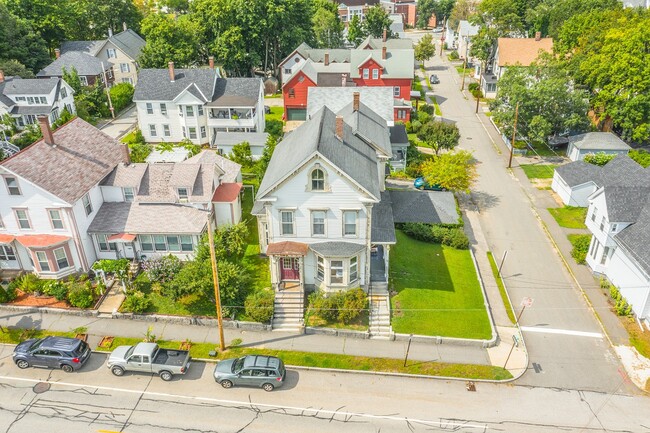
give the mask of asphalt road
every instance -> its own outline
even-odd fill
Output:
[[[10,359],[13,347],[2,345],[0,349],[0,432],[8,433],[46,431],[50,433],[93,432],[315,432],[340,433],[461,431],[466,432],[589,432],[596,431],[637,432],[650,431],[647,421],[650,402],[645,398],[584,391],[566,391],[510,385],[476,384],[476,392],[467,392],[464,382],[364,374],[288,369],[286,386],[269,393],[259,389],[243,388],[223,389],[212,380],[213,365],[194,362],[186,376],[167,382],[151,375],[127,373],[124,377],[114,377],[105,366],[106,354],[93,354],[90,360],[79,372],[68,374],[58,370],[31,369],[19,370]]]
[[[486,129],[474,112],[475,103],[461,93],[457,74],[449,64],[441,60],[438,49],[435,57],[426,63],[427,74],[436,73],[442,83],[434,86],[434,93],[438,100],[444,117],[456,121],[461,133],[460,147],[471,151],[477,160],[478,180],[472,189],[472,199],[479,208],[481,228],[495,257],[500,258],[506,250],[508,255],[502,270],[509,293],[517,310],[522,308],[518,305],[524,297],[534,298],[533,306],[525,311],[521,319],[530,360],[529,371],[517,382],[521,384],[569,389],[593,390],[607,392],[637,392],[636,388],[625,379],[620,365],[592,312],[575,286],[543,230],[523,187],[507,168],[507,155],[499,154]]]

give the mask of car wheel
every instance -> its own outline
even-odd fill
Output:
[[[62,367],[61,368],[64,372],[69,373],[73,372],[74,370],[72,366],[70,365],[64,364],[60,366]]]
[[[17,360],[16,363],[17,366],[22,369],[26,369],[26,368],[30,367],[30,364],[25,360],[20,359],[22,360]]]
[[[123,376],[125,372],[124,369],[118,366],[116,366],[111,369],[112,374],[113,374],[116,376]]]
[[[262,385],[262,389],[263,389],[268,392],[270,392],[274,390],[274,388],[273,384],[270,383],[266,383]]]
[[[228,389],[233,387],[233,383],[232,382],[228,380],[225,380],[221,382],[221,386],[224,388]]]
[[[160,372],[160,378],[165,381],[169,381],[172,380],[173,376],[169,371],[164,371]]]

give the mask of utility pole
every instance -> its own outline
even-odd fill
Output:
[[[514,123],[513,130],[513,134],[510,151],[508,168],[511,168],[511,165],[513,156],[513,152],[515,143],[516,135],[517,122],[518,118],[518,112],[519,102],[517,102],[516,107]]]
[[[479,107],[480,97],[480,93],[481,91],[479,87],[476,99],[476,108],[475,113],[478,113]]]
[[[465,76],[467,60],[467,56],[466,55],[463,64],[463,73],[461,87],[461,91],[465,90],[464,89]]]
[[[443,20],[442,34],[441,37],[440,51],[439,55],[442,56],[444,43],[445,41],[445,34],[446,16]]]
[[[211,221],[213,213],[208,216],[208,224],[207,222],[209,244],[214,286],[216,309],[218,321],[220,344],[221,351],[225,350],[225,346],[223,330],[222,311],[221,306],[219,282],[218,281],[218,274],[214,243],[213,232],[211,226]]]
[[[103,62],[101,62],[102,72],[104,79],[104,83],[107,95],[110,110],[112,118],[115,119],[115,115],[114,108],[112,104],[112,102],[110,94],[110,90],[108,84],[106,73]]]

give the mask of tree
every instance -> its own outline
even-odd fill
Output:
[[[78,27],[78,8],[76,2],[65,0],[6,0],[6,6],[13,15],[20,18],[31,26],[36,34],[40,35],[44,39],[46,43],[42,48],[53,50],[60,45],[61,41],[65,40],[70,27]],[[14,57],[33,70],[40,69],[43,65],[38,68],[34,68],[27,62],[22,60],[18,57]],[[27,49],[22,43],[21,47]],[[9,39],[14,43],[17,41]],[[0,50],[1,53],[6,51]]]
[[[193,21],[189,15],[183,15],[175,19],[165,14],[151,14],[142,21],[142,33],[147,43],[142,50],[139,60],[142,67],[147,68],[166,68],[170,61],[175,62],[175,67],[189,67],[200,63],[199,44],[197,37],[199,26]]]
[[[342,46],[343,40],[343,25],[340,20],[338,13],[337,4],[327,0],[316,0],[314,3],[315,11],[312,18],[312,25],[315,35],[317,46],[321,48],[338,48]]]
[[[5,76],[17,76],[23,78],[34,78],[35,76],[33,72],[25,67],[25,66],[16,60],[5,60],[0,62],[0,68],[4,73]]]
[[[549,0],[543,0],[534,7],[530,6],[527,12],[525,20],[529,36],[538,31],[544,36],[557,37],[561,28],[566,21],[577,15],[592,11],[615,10],[619,10],[623,7],[622,2],[615,0],[565,0],[561,1]]]
[[[5,4],[0,1],[0,62],[5,70],[5,75],[17,75],[21,76],[26,75],[25,67],[35,73],[50,62],[46,43],[35,30],[30,22],[26,20],[18,18],[11,13]]]
[[[62,78],[74,91],[76,96],[81,95],[82,91],[82,87],[80,79],[77,71],[75,67],[72,67],[70,71],[67,71],[65,67],[62,70]]]
[[[119,83],[110,88],[110,94],[112,103],[114,108],[116,112],[119,112],[126,107],[131,104],[134,92],[134,86],[129,83]]]
[[[438,185],[451,191],[461,191],[468,192],[471,185],[475,180],[477,175],[472,154],[467,151],[464,150],[457,152],[444,153],[424,162],[421,167],[422,174],[426,182],[431,185]]]
[[[263,178],[277,144],[277,138],[273,135],[269,135],[261,158],[257,162],[255,170],[259,179]]]
[[[450,12],[448,21],[451,29],[457,29],[458,25],[461,20],[468,20],[476,11],[478,0],[457,0],[453,6],[452,10]]]
[[[70,30],[66,32],[66,37],[70,39],[93,40],[101,39],[107,37],[109,28],[116,33],[122,31],[124,23],[130,28],[136,31],[140,31],[140,26],[143,16],[132,0],[77,0],[76,4],[78,16],[78,25],[70,27]]]
[[[230,159],[245,168],[250,168],[253,164],[252,154],[249,142],[243,142],[233,146],[232,152],[229,156]]]
[[[388,38],[395,36],[391,32],[390,27],[392,22],[388,13],[380,4],[376,4],[368,9],[365,15],[365,18],[363,23],[363,27],[366,33],[375,38],[383,37],[383,33],[385,30]]]
[[[356,47],[360,44],[367,35],[366,31],[363,26],[358,16],[359,15],[354,15],[351,20],[348,27],[348,34],[347,38],[350,43]]]
[[[190,6],[190,0],[160,0],[160,6],[165,7],[170,11],[177,14],[184,14],[189,12]]]
[[[415,55],[415,59],[418,61],[423,62],[426,60],[428,60],[435,55],[435,46],[433,42],[433,37],[431,33],[426,33],[420,40],[416,45],[414,49]]]
[[[599,152],[597,153],[589,153],[584,156],[584,161],[591,164],[599,166],[603,166],[616,157],[616,154],[607,154],[603,152]]]
[[[447,123],[440,121],[431,120],[421,127],[417,134],[418,138],[434,150],[436,156],[439,154],[440,150],[451,150],[459,144],[460,134],[458,128],[455,124]]]
[[[502,131],[509,137],[512,133],[516,105],[519,104],[517,128],[518,134],[540,143],[545,142],[547,136],[569,132],[582,132],[588,129],[588,93],[584,90],[576,87],[572,79],[561,65],[549,55],[543,55],[538,62],[526,67],[509,67],[499,81],[499,87],[496,99],[491,104],[494,122],[502,126]]]
[[[75,118],[75,116],[69,112],[67,108],[64,108],[61,112],[58,119],[53,123],[52,128],[55,130],[59,128],[61,126],[74,118]]]

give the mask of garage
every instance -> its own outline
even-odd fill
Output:
[[[306,115],[307,110],[304,108],[288,108],[287,111],[287,121],[305,121],[307,116]]]

